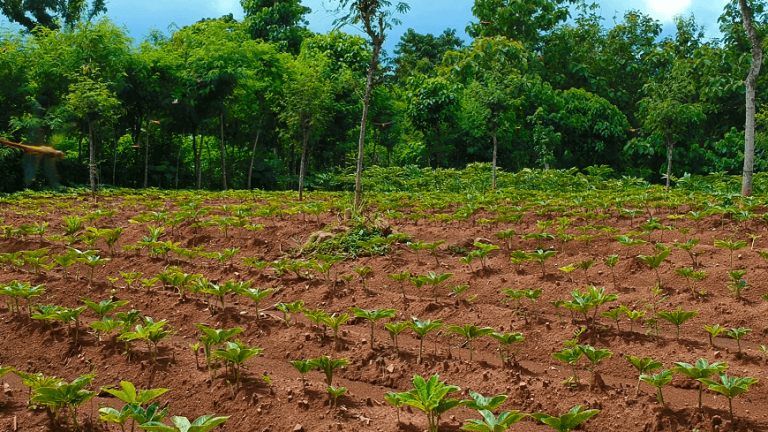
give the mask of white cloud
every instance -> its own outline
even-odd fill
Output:
[[[691,5],[691,0],[645,0],[648,12],[653,17],[662,21],[669,21],[674,15],[685,12]]]

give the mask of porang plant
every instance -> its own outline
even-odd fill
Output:
[[[706,359],[700,359],[693,365],[682,362],[674,362],[675,366],[671,371],[685,375],[695,380],[699,381],[699,389],[698,406],[700,410],[702,407],[702,398],[704,382],[700,380],[709,377],[714,374],[718,374],[724,371],[728,368],[727,362],[715,362],[710,364]]]
[[[575,406],[564,415],[557,417],[542,413],[535,413],[530,416],[560,432],[569,432],[576,428],[582,423],[593,417],[600,412],[596,409],[586,410],[581,406]]]
[[[376,321],[387,318],[392,318],[398,311],[395,309],[386,309],[366,310],[354,307],[349,308],[356,317],[366,319],[370,321],[370,337],[371,335],[370,343],[371,349],[374,349],[374,326]]]
[[[665,369],[656,374],[641,374],[639,378],[640,380],[648,383],[655,387],[657,391],[657,396],[659,403],[662,407],[665,406],[662,391],[662,387],[668,384],[672,379],[672,371]]]
[[[704,378],[699,379],[702,383],[706,384],[710,390],[721,394],[728,398],[731,421],[732,423],[734,419],[732,403],[732,399],[740,394],[748,392],[750,386],[758,382],[758,378],[752,378],[748,377],[742,378],[732,376],[730,377],[724,373],[720,375],[720,382]]]
[[[690,319],[698,315],[698,311],[682,311],[682,309],[679,305],[675,311],[661,311],[656,314],[658,317],[667,321],[676,326],[676,339],[679,340],[680,338],[680,329],[681,325]]]
[[[461,401],[453,398],[448,398],[449,394],[460,391],[460,387],[447,384],[439,380],[439,375],[435,374],[427,380],[416,374],[413,378],[414,389],[403,393],[399,393],[398,395],[405,405],[409,405],[427,414],[428,426],[428,432],[439,432],[439,425],[441,417],[444,413],[452,409],[461,405]]]

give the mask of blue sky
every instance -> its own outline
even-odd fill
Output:
[[[165,31],[172,22],[180,26],[191,24],[205,17],[211,18],[233,13],[236,18],[242,18],[243,14],[238,0],[108,0],[108,14],[114,22],[127,27],[132,37],[140,41],[152,27]],[[672,32],[671,18],[676,14],[695,14],[698,23],[704,25],[709,37],[718,37],[717,19],[728,0],[598,0],[606,27],[612,26],[614,16],[620,19],[626,10],[636,9],[649,14],[663,23],[667,34]],[[464,28],[474,18],[470,10],[475,0],[406,0],[411,6],[411,11],[399,18],[404,22],[390,33],[385,48],[391,53],[401,34],[410,27],[420,33],[440,34],[445,28],[454,28],[467,40]],[[332,29],[334,17],[333,10],[337,2],[326,0],[304,0],[304,4],[313,10],[309,18],[311,30],[322,32]]]

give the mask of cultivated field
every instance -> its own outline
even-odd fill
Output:
[[[509,189],[484,195],[388,193],[369,196],[367,209],[357,215],[351,211],[349,194],[311,194],[301,203],[294,193],[104,192],[95,204],[88,195],[17,194],[0,202],[1,293],[8,301],[0,323],[0,365],[23,372],[4,374],[0,431],[50,430],[58,412],[57,429],[97,430],[153,430],[170,430],[172,415],[194,419],[204,415],[229,417],[215,431],[413,431],[432,430],[455,431],[482,415],[470,405],[450,402],[472,400],[472,391],[487,397],[506,395],[500,405],[478,399],[497,415],[506,411],[559,416],[579,405],[588,418],[578,430],[598,431],[768,430],[765,344],[768,309],[766,277],[767,219],[762,201],[606,183],[590,190],[545,192]],[[121,380],[138,389],[169,389],[126,409]],[[434,386],[413,393],[415,374],[427,380],[434,375],[453,388],[441,401]],[[513,425],[508,416],[509,431],[556,430],[529,415]],[[674,362],[694,364],[706,358],[712,382],[705,385],[688,376],[699,372]],[[640,365],[647,356],[662,364],[648,367],[642,380],[630,356]],[[167,406],[165,428],[146,422]],[[730,377],[748,378],[723,387],[718,370]]]

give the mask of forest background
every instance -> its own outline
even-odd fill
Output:
[[[0,139],[53,144],[68,155],[58,166],[64,185],[88,184],[90,157],[100,186],[199,189],[297,189],[303,165],[306,189],[352,190],[369,66],[375,64],[369,110],[364,129],[364,166],[391,170],[488,168],[496,149],[499,168],[508,172],[529,168],[564,169],[606,165],[615,176],[635,176],[654,182],[664,182],[670,153],[673,181],[686,174],[740,174],[744,157],[745,79],[751,64],[751,49],[737,1],[727,2],[716,24],[720,36],[707,38],[704,26],[691,15],[674,16],[674,31],[662,37],[663,23],[635,9],[627,12],[607,27],[598,5],[580,0],[475,0],[464,40],[451,28],[437,35],[405,31],[390,54],[384,50],[375,62],[375,47],[361,23],[345,18],[343,6],[361,2],[338,0],[340,30],[321,33],[309,31],[306,19],[311,10],[296,0],[241,0],[242,20],[229,15],[162,32],[152,31],[139,43],[103,15],[107,8],[103,0],[70,0],[35,9],[50,2],[35,0],[26,2],[0,1],[1,12],[23,29],[5,29],[0,35]],[[757,107],[755,172],[768,172],[768,111],[759,103],[768,89],[768,76],[757,80]],[[24,188],[20,151],[0,147],[0,193]],[[768,28],[765,1],[749,0],[757,33],[764,42]],[[390,33],[408,7],[382,2],[386,13],[382,34]]]

